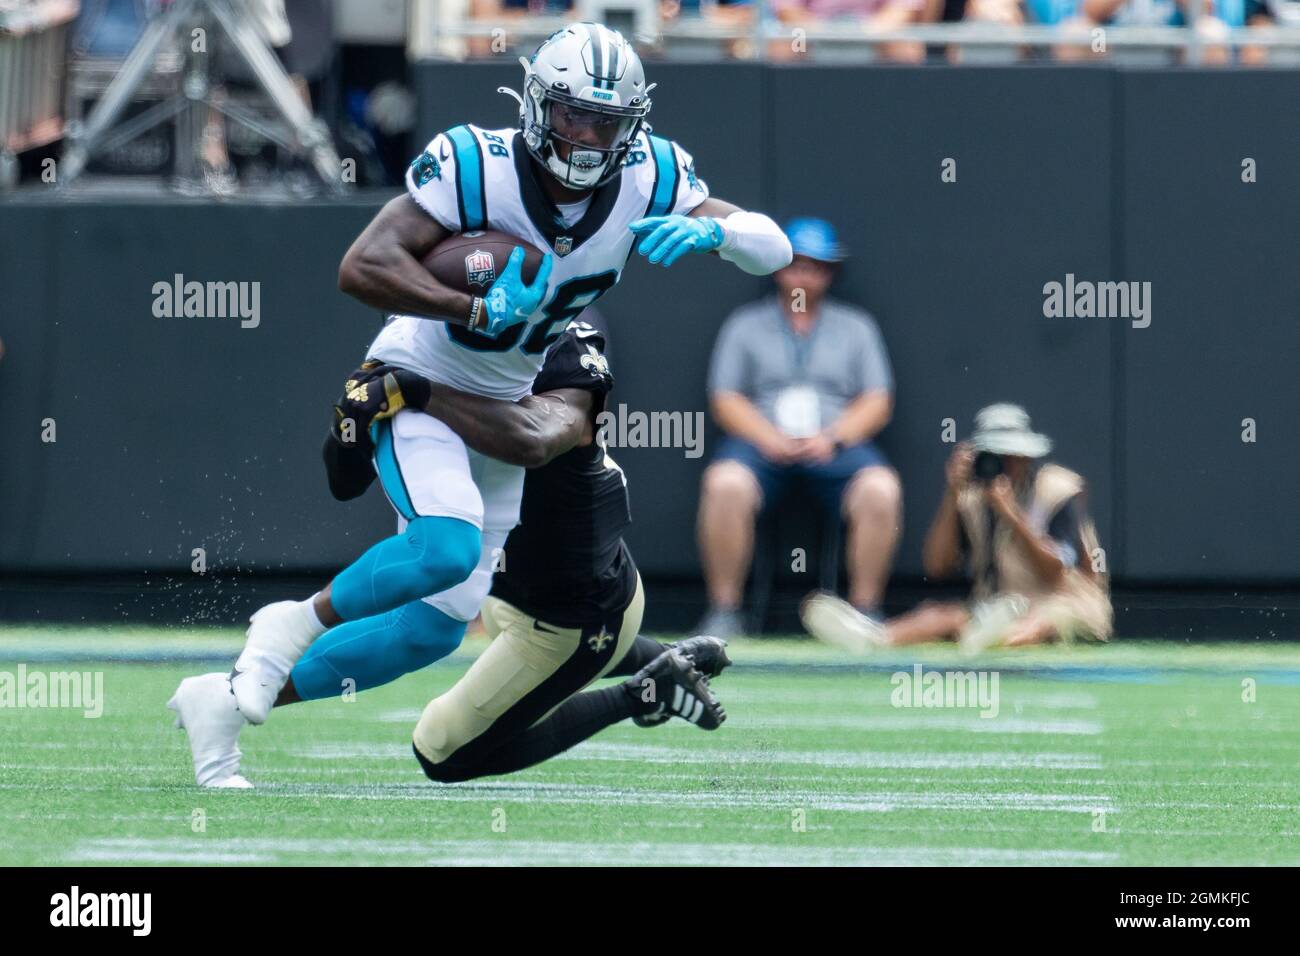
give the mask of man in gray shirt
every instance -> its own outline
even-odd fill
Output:
[[[709,387],[712,412],[727,437],[703,476],[698,529],[710,609],[699,631],[724,637],[744,630],[738,610],[752,554],[755,518],[761,508],[774,506],[791,490],[808,496],[825,509],[837,509],[849,526],[846,546],[850,604],[867,615],[880,617],[879,606],[901,525],[901,486],[897,475],[871,440],[892,417],[893,381],[887,354],[877,325],[867,313],[825,296],[844,253],[829,222],[808,218],[791,221],[786,230],[795,252],[792,264],[774,274],[777,295],[740,308],[725,321],[712,354]]]

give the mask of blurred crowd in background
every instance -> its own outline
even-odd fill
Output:
[[[764,56],[770,60],[793,61],[818,59],[816,31],[839,33],[835,40],[837,47],[869,32],[941,24],[971,23],[997,27],[1041,26],[1057,28],[1062,42],[1045,46],[1039,53],[1066,61],[1104,56],[1110,50],[1091,32],[1097,27],[1186,27],[1194,20],[1196,38],[1207,46],[1202,62],[1230,62],[1234,53],[1221,43],[1231,28],[1261,28],[1289,22],[1295,5],[1279,0],[1164,0],[646,0],[656,6],[657,19],[666,34],[671,55],[672,27],[696,22],[742,33],[764,23],[763,40],[745,36],[720,45],[722,54],[739,58]],[[581,3],[574,0],[469,0],[468,19],[484,25],[511,25],[531,16],[565,16],[580,12]],[[935,59],[962,60],[960,49],[909,39],[871,45],[873,57],[889,61],[917,63]],[[1267,51],[1259,47],[1243,48],[1236,59],[1246,64],[1267,62]],[[491,38],[470,39],[466,51],[469,56],[493,55]],[[1011,53],[1015,59],[1037,54],[1025,48]]]
[[[216,23],[222,10],[254,30],[284,68],[296,96],[327,128],[337,154],[355,158],[354,185],[395,186],[416,143],[412,67],[419,62],[502,58],[512,62],[570,19],[599,19],[631,36],[645,58],[719,62],[759,59],[780,63],[996,63],[1105,61],[1143,65],[1295,65],[1300,63],[1300,0],[0,0],[0,191],[37,178],[89,115],[152,24],[168,18],[178,23],[132,90],[119,121],[132,121],[169,97],[203,105],[176,109],[167,122],[87,150],[90,173],[170,175],[179,189],[218,195],[258,186],[308,192],[317,189],[333,157],[301,148],[290,159],[256,123],[233,122],[231,116],[284,121],[283,109],[268,108],[265,86],[222,35],[215,38],[209,56],[195,56],[192,26]]]
[[[230,0],[237,8],[243,4],[277,39],[286,33],[276,24],[299,16],[322,19],[312,8],[329,11],[323,17],[346,23],[345,30],[389,41],[406,41],[414,30],[425,35],[412,47],[473,58],[499,55],[534,45],[533,33],[572,18],[598,18],[635,36],[646,52],[674,56],[687,52],[745,58],[758,56],[785,61],[819,58],[818,42],[833,39],[835,46],[869,46],[874,57],[914,63],[938,56],[958,59],[958,51],[914,40],[868,44],[867,33],[957,23],[1007,27],[1040,26],[1057,28],[1063,43],[1038,52],[1059,57],[1101,56],[1110,51],[1092,40],[1094,27],[1186,27],[1194,23],[1199,41],[1212,46],[1234,28],[1261,28],[1300,24],[1300,3],[1290,0]],[[173,0],[80,0],[78,36],[94,35],[98,46],[128,47],[147,17]],[[0,11],[38,4],[43,0],[0,0]],[[1257,48],[1239,57],[1244,61],[1263,61],[1266,52]],[[718,41],[702,50],[691,44],[710,39]],[[1033,50],[1022,49],[1015,56],[1035,55]],[[68,6],[72,0],[44,0]]]

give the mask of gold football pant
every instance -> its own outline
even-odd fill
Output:
[[[493,640],[454,687],[427,705],[412,735],[415,751],[427,775],[438,781],[449,782],[520,769],[561,750],[556,739],[531,740],[526,751],[511,745],[526,735],[541,737],[539,724],[561,705],[623,661],[636,640],[644,609],[644,593],[640,580],[626,609],[603,624],[579,629],[555,627],[538,620],[503,601],[489,597],[482,608],[484,624]],[[574,737],[566,746],[576,743],[597,722],[601,727],[632,714],[624,692],[616,686],[592,694],[606,696],[586,702],[566,723],[565,738]]]

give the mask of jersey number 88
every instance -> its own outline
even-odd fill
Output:
[[[594,275],[572,278],[559,285],[549,303],[542,310],[544,319],[531,325],[522,323],[510,327],[494,338],[459,325],[447,323],[446,327],[453,340],[468,348],[489,352],[505,352],[516,346],[527,330],[521,349],[527,354],[542,354],[558,338],[573,319],[617,282],[618,274],[614,269]]]

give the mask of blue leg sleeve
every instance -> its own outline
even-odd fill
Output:
[[[330,603],[345,622],[370,617],[453,587],[468,578],[478,564],[481,546],[481,533],[473,524],[460,519],[445,517],[416,517],[409,522],[404,532],[376,544],[333,579]]]
[[[345,679],[355,682],[354,690],[363,690],[390,682],[405,674],[418,670],[450,654],[460,643],[466,628],[465,622],[454,619],[423,601],[414,601],[394,611],[345,623],[332,629],[313,643],[291,672],[290,678],[299,696],[305,700],[337,696],[343,691]]]

